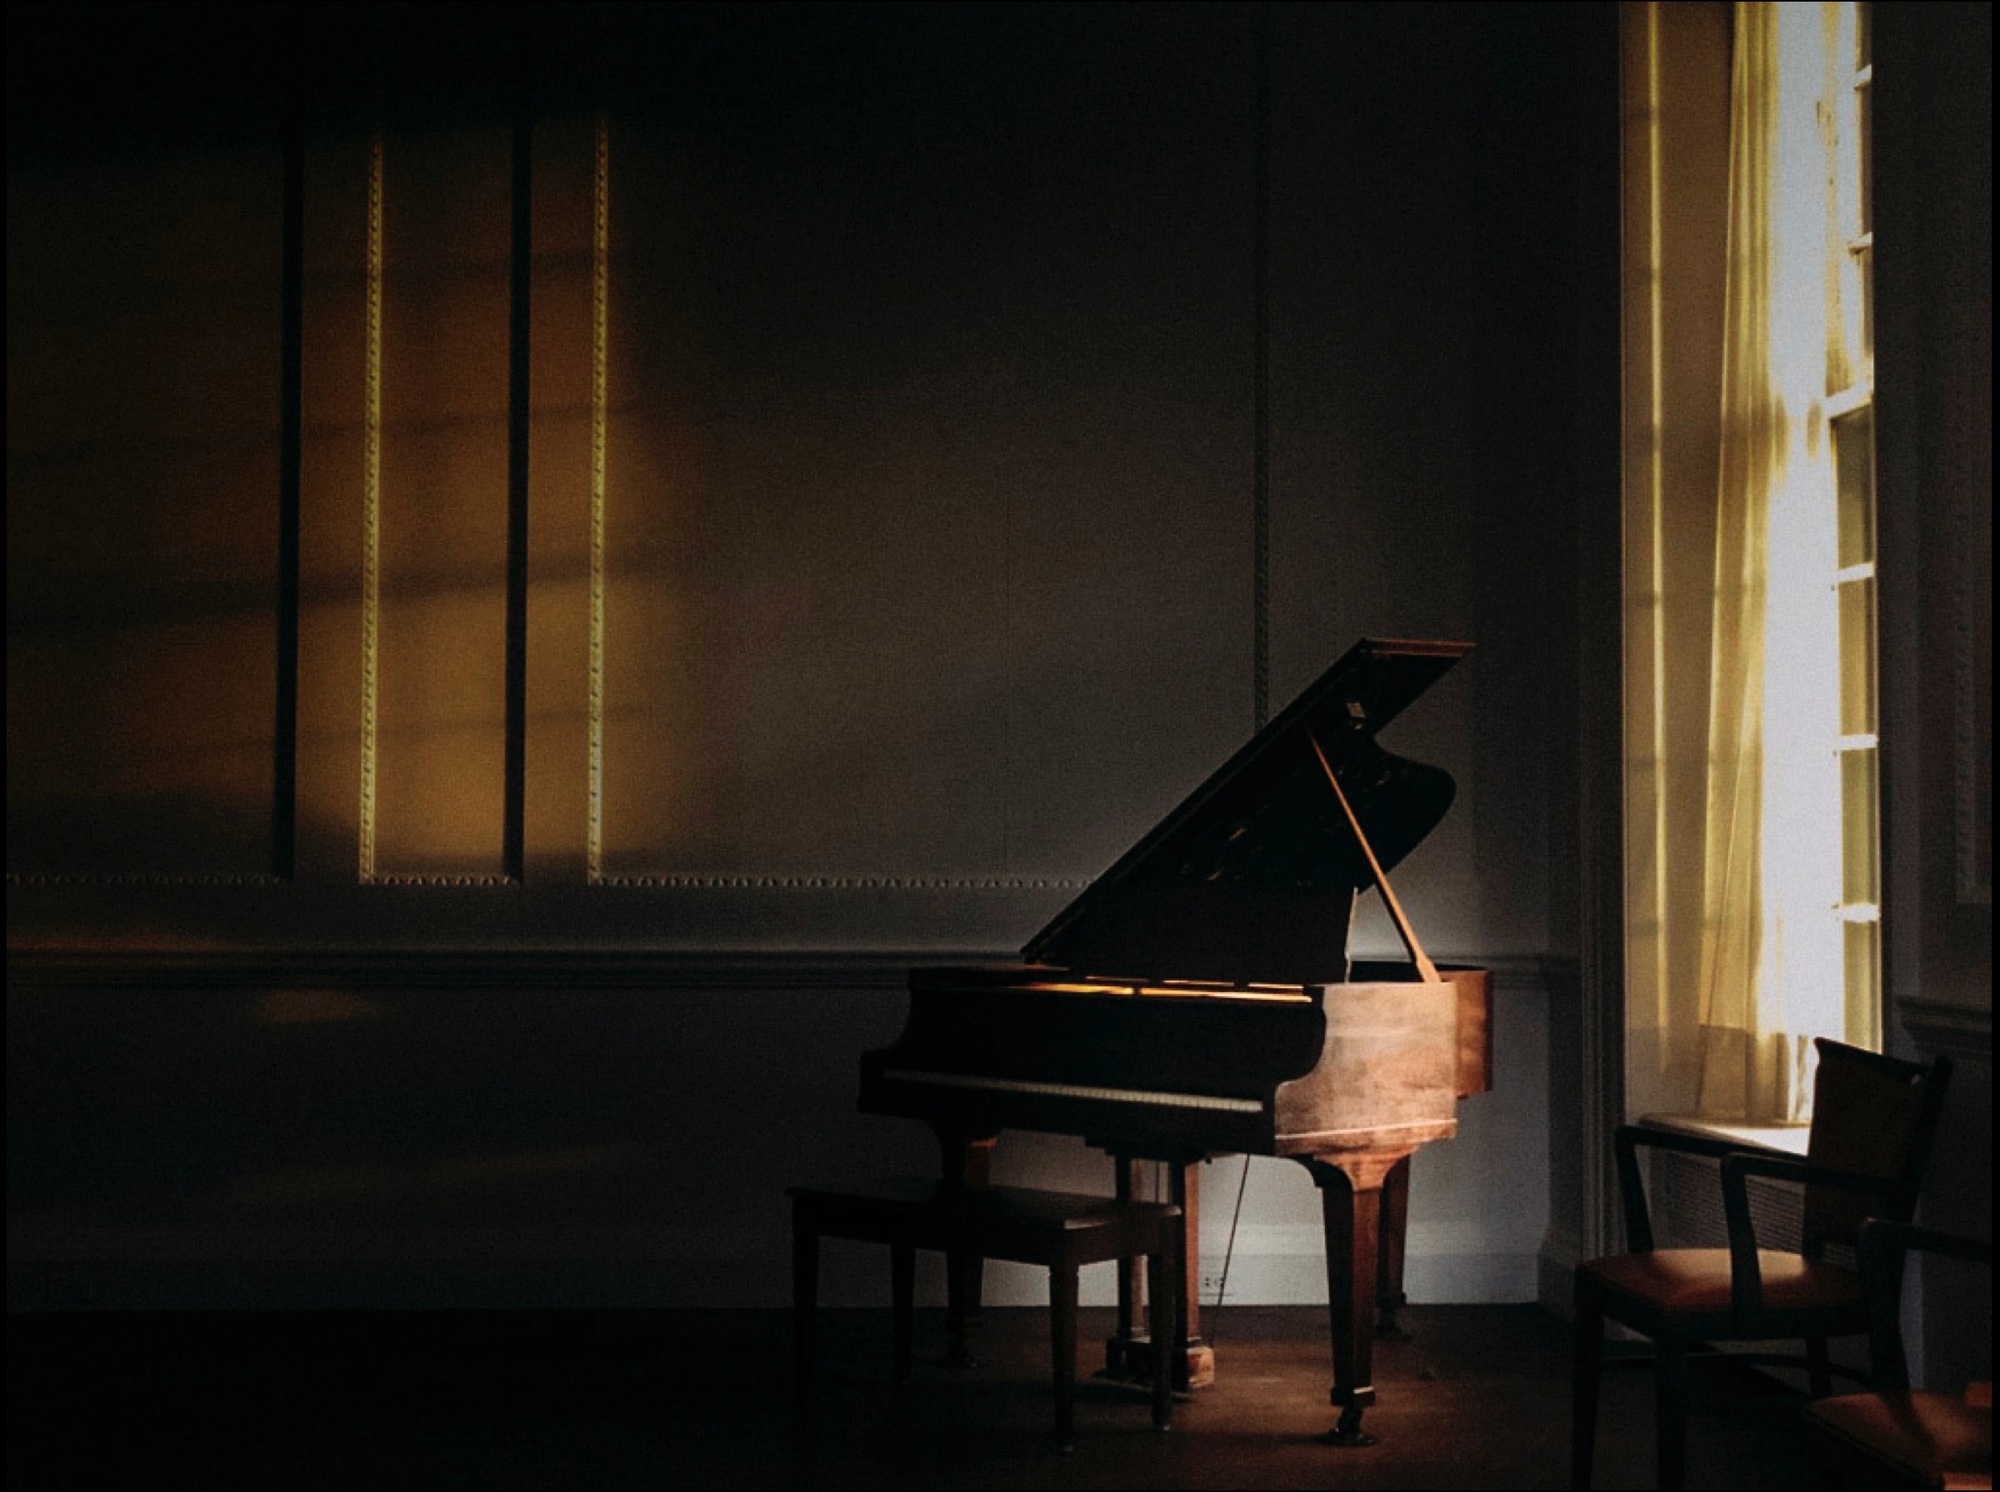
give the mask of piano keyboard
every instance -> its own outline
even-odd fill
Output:
[[[1097,1087],[1034,1080],[1002,1078],[968,1074],[902,1069],[884,1071],[884,1080],[910,1084],[1017,1093],[1051,1097],[1233,1113],[1262,1114],[1267,1106],[1259,1100],[1179,1092]]]

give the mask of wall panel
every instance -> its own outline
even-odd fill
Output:
[[[379,508],[379,618],[374,875],[501,876],[502,859],[508,418],[510,138],[503,128],[393,132],[383,141],[382,170]]]
[[[1570,267],[1558,259],[1576,203],[1575,121],[1548,101],[1569,96],[1575,64],[1574,34],[1539,7],[1489,7],[1468,46],[1467,12],[1426,6],[1272,9],[1270,301],[1271,473],[1270,653],[1273,709],[1279,708],[1361,635],[1462,638],[1475,650],[1385,738],[1391,750],[1450,770],[1459,788],[1454,810],[1396,874],[1398,892],[1427,942],[1525,953],[1545,947],[1549,922],[1547,803],[1552,692],[1570,654],[1569,430],[1550,417],[1568,395],[1574,316]],[[1373,951],[1399,946],[1376,898],[1365,898],[1360,940]]]
[[[494,901],[489,920],[532,942],[637,926],[796,945],[810,927],[840,925],[840,941],[1010,946],[1177,801],[1252,728],[1253,634],[1268,621],[1275,707],[1362,633],[1470,636],[1480,649],[1394,743],[1457,774],[1462,805],[1408,873],[1437,944],[1532,948],[1543,915],[1534,874],[1486,887],[1471,869],[1482,854],[1543,860],[1534,734],[1547,614],[1518,604],[1549,562],[1538,533],[1551,444],[1532,416],[1549,365],[1533,243],[1507,236],[1519,189],[1496,173],[1522,151],[1479,134],[1497,103],[1434,15],[1271,13],[1271,611],[1255,615],[1256,17],[1238,6],[1158,10],[776,13],[751,26],[683,12],[595,13],[573,45],[623,49],[581,88],[552,53],[530,147],[525,718],[506,707],[512,154],[504,49],[455,48],[434,95],[401,73],[308,123],[304,181],[298,842],[305,881],[506,879],[510,729],[525,737],[525,869],[538,887],[608,882],[662,899],[656,919],[611,903],[587,916],[542,895]],[[110,298],[120,334],[175,348],[156,400],[124,373],[78,383],[80,409],[108,402],[142,423],[210,391],[269,398],[272,347],[225,336],[208,317],[148,333],[136,290]],[[269,525],[198,521],[147,500],[128,521],[176,574],[133,560],[115,589],[128,609],[221,565],[201,604],[268,606]],[[200,688],[173,725],[215,779],[240,783],[275,737],[234,729],[273,663],[232,622],[166,667]],[[63,713],[15,707],[18,764],[87,802],[103,783],[167,783],[184,813],[189,772],[72,751]],[[158,670],[162,637],[130,649],[65,625],[16,639],[15,699],[41,679]],[[256,236],[204,227],[156,180],[113,280],[208,251],[249,255]],[[89,545],[102,526],[10,508],[28,554]],[[397,913],[350,923],[307,896],[287,923],[390,938]],[[230,492],[271,470],[268,434],[227,456]],[[153,437],[85,453],[165,471],[170,447]],[[1561,54],[1502,17],[1493,36],[1527,66]],[[65,294],[60,273],[19,332],[27,353]],[[275,295],[273,205],[259,273],[229,293]],[[26,378],[16,429],[62,407]],[[199,872],[228,853],[155,857],[165,873]],[[874,908],[855,926],[821,893],[839,888]],[[117,501],[111,468],[75,467],[98,498]],[[214,363],[258,353],[261,384]],[[17,467],[58,457],[18,441]]]
[[[144,159],[10,167],[8,229],[8,855],[10,872],[26,874],[262,877],[272,869],[280,304],[281,160],[273,147],[169,151]]]
[[[974,78],[987,56],[940,56],[924,133],[806,103],[756,133],[613,120],[605,868],[614,877],[700,882],[708,878],[887,877],[944,880],[1094,874],[1247,726],[1249,406],[1248,31],[1217,11],[1176,26],[1013,24],[1002,82]],[[1081,90],[1065,75],[1079,46],[1115,59],[1120,75]],[[1127,816],[1100,811],[1131,796],[1144,806]]]
[[[769,1302],[783,1294],[782,1184],[930,1161],[922,1131],[853,1112],[855,1060],[895,1034],[909,964],[1011,952],[1252,730],[1254,637],[1269,622],[1274,707],[1365,633],[1465,634],[1480,648],[1390,742],[1457,775],[1462,797],[1404,891],[1437,955],[1515,956],[1501,1020],[1502,1090],[1468,1104],[1459,1148],[1429,1158],[1414,1239],[1440,1291],[1516,1275],[1538,1220],[1542,1131],[1543,749],[1567,728],[1541,705],[1569,537],[1542,494],[1567,403],[1547,398],[1546,351],[1568,303],[1536,255],[1561,178],[1518,175],[1562,148],[1563,92],[1459,96],[1560,7],[574,6],[311,11],[304,52],[189,46],[162,116],[101,110],[98,164],[65,156],[71,93],[99,64],[74,20],[9,101],[42,153],[11,178],[10,295],[10,953],[11,1285],[43,1269],[195,1278],[197,1289],[132,1303],[439,1303],[469,1277],[496,1302]],[[281,289],[277,93],[304,116],[296,879],[180,884],[269,867]],[[1271,611],[1255,612],[1256,23],[1273,22]],[[1318,1232],[1304,1176],[1260,1161],[1244,1221],[1267,1299],[1312,1298]],[[512,138],[523,68],[533,76],[527,406],[511,408]],[[1027,1141],[1003,1162],[1015,1180],[1093,1184],[1104,1165],[1068,1141]],[[527,416],[527,573],[508,574],[509,441]],[[523,884],[496,884],[506,866],[508,730],[523,730]],[[525,717],[507,714],[508,584],[527,584]],[[151,268],[208,255],[233,266],[228,291]],[[370,184],[381,138],[380,252],[371,269]],[[103,318],[78,355],[62,350],[82,307]],[[199,40],[202,12],[171,7],[173,30]]]

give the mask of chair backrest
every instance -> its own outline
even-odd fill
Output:
[[[1805,1188],[1802,1239],[1805,1253],[1816,1258],[1829,1241],[1853,1245],[1863,1219],[1876,1216],[1907,1223],[1913,1214],[1950,1074],[1949,1058],[1941,1056],[1929,1064],[1900,1060],[1820,1037],[1807,1159],[1826,1167],[1894,1182],[1887,1196],[1872,1196],[1826,1187]]]

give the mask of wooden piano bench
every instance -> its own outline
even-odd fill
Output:
[[[1148,1265],[1149,1328],[1156,1343],[1174,1340],[1180,1211],[1178,1206],[1012,1187],[948,1188],[915,1178],[883,1182],[855,1192],[792,1187],[796,1381],[801,1426],[810,1426],[820,1238],[831,1237],[887,1244],[891,1250],[895,1373],[901,1382],[911,1371],[912,1313],[915,1250],[945,1252],[952,1281],[961,1283],[978,1260],[990,1258],[1043,1266],[1049,1269],[1057,1444],[1067,1449],[1072,1439],[1079,1266],[1096,1262],[1144,1257]],[[1154,1353],[1153,1424],[1163,1431],[1171,1425],[1170,1353]],[[952,1289],[951,1330],[954,1342],[962,1341],[967,1290]]]

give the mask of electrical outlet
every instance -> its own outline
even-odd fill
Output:
[[[1204,1301],[1213,1301],[1219,1292],[1225,1288],[1224,1275],[1219,1271],[1202,1271],[1199,1283],[1199,1294]]]

